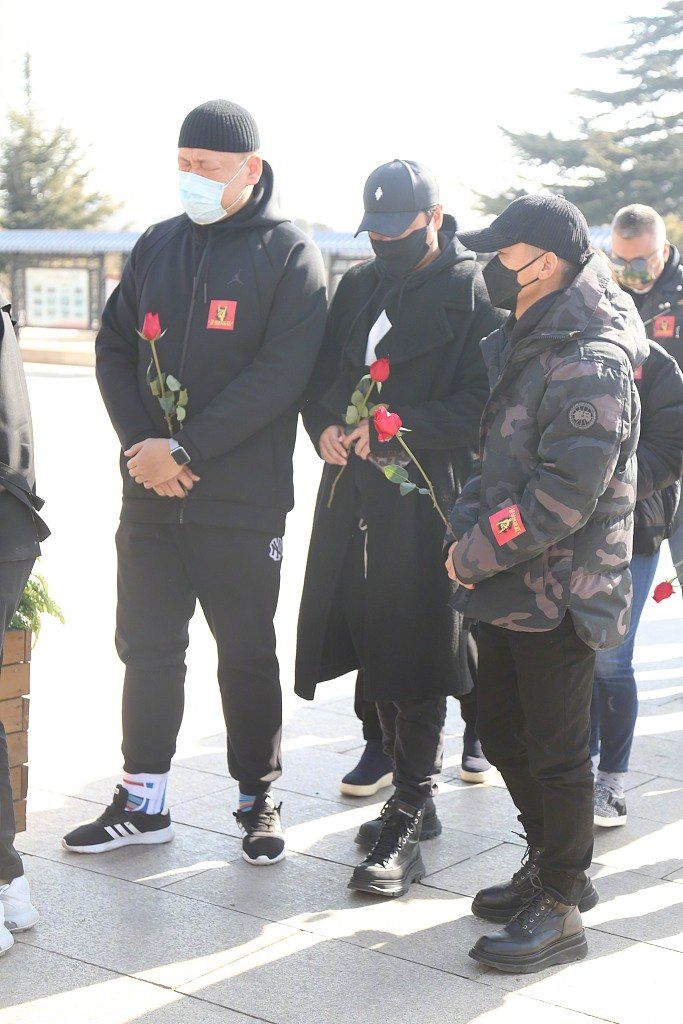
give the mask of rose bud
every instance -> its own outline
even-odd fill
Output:
[[[674,592],[674,588],[670,581],[663,581],[656,586],[653,593],[653,599],[658,603],[665,599],[669,598]]]
[[[374,425],[380,442],[386,442],[398,434],[403,424],[399,415],[395,413],[389,413],[385,406],[380,406],[374,411],[373,418]]]
[[[146,340],[150,341],[156,341],[161,334],[160,319],[158,313],[146,312],[141,333]]]
[[[388,358],[379,358],[369,367],[369,374],[372,380],[377,383],[383,383],[390,377],[390,362]]]

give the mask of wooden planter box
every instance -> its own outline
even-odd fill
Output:
[[[14,630],[8,632],[5,637],[2,665],[0,672],[0,720],[4,725],[7,736],[11,783],[13,792],[17,832],[26,831],[26,802],[28,783],[28,745],[31,633],[27,631]]]

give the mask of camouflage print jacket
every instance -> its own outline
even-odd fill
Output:
[[[557,626],[569,609],[579,636],[594,649],[617,646],[628,632],[632,589],[629,569],[636,490],[636,451],[641,410],[632,372],[647,357],[648,341],[632,300],[614,284],[603,257],[594,254],[570,286],[558,296],[533,330],[506,352],[507,336],[503,327],[484,339],[482,346],[492,390],[482,418],[480,444],[481,472],[467,483],[450,517],[458,543],[453,559],[458,578],[476,589],[459,588],[453,602],[470,618],[521,631],[547,631]]]

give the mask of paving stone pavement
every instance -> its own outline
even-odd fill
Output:
[[[140,847],[92,857],[67,854],[58,843],[65,830],[101,811],[117,781],[121,674],[112,645],[114,559],[111,538],[116,520],[118,481],[107,459],[116,455],[90,372],[37,368],[29,376],[39,448],[40,490],[50,498],[53,532],[41,566],[67,615],[67,626],[47,625],[35,653],[32,674],[30,827],[17,840],[42,918],[0,962],[0,1024],[219,1024],[397,1024],[418,1019],[422,1024],[650,1024],[682,1024],[683,910],[683,636],[680,599],[647,608],[636,653],[641,704],[627,797],[629,817],[626,827],[597,831],[593,873],[602,901],[585,917],[590,953],[585,962],[528,976],[504,975],[479,967],[466,954],[486,926],[470,915],[470,900],[480,886],[506,877],[518,866],[524,847],[505,787],[466,785],[457,777],[463,731],[456,702],[450,700],[445,769],[438,802],[445,833],[423,847],[428,876],[402,899],[385,901],[350,893],[345,884],[360,854],[352,839],[360,822],[375,815],[387,793],[357,801],[339,795],[339,779],[356,761],[362,741],[352,708],[352,679],[327,684],[312,705],[291,695],[293,636],[317,466],[304,444],[296,453],[299,502],[288,527],[278,638],[285,696],[284,775],[276,787],[288,833],[289,857],[274,868],[256,869],[243,862],[233,816],[236,789],[227,772],[211,640],[202,620],[192,623],[186,714],[170,785],[177,838],[163,847]],[[86,416],[94,479],[65,494],[53,448],[60,439],[47,429],[58,398],[67,444],[79,436]],[[87,523],[72,515],[88,492],[97,494],[96,510]],[[658,579],[669,574],[667,551]]]

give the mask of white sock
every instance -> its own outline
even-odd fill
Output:
[[[596,779],[596,783],[605,786],[615,797],[624,798],[624,781],[627,773],[610,773],[602,771],[598,771]]]
[[[126,806],[126,811],[150,814],[156,814],[164,812],[169,774],[133,773],[124,772],[122,784],[129,794]]]

